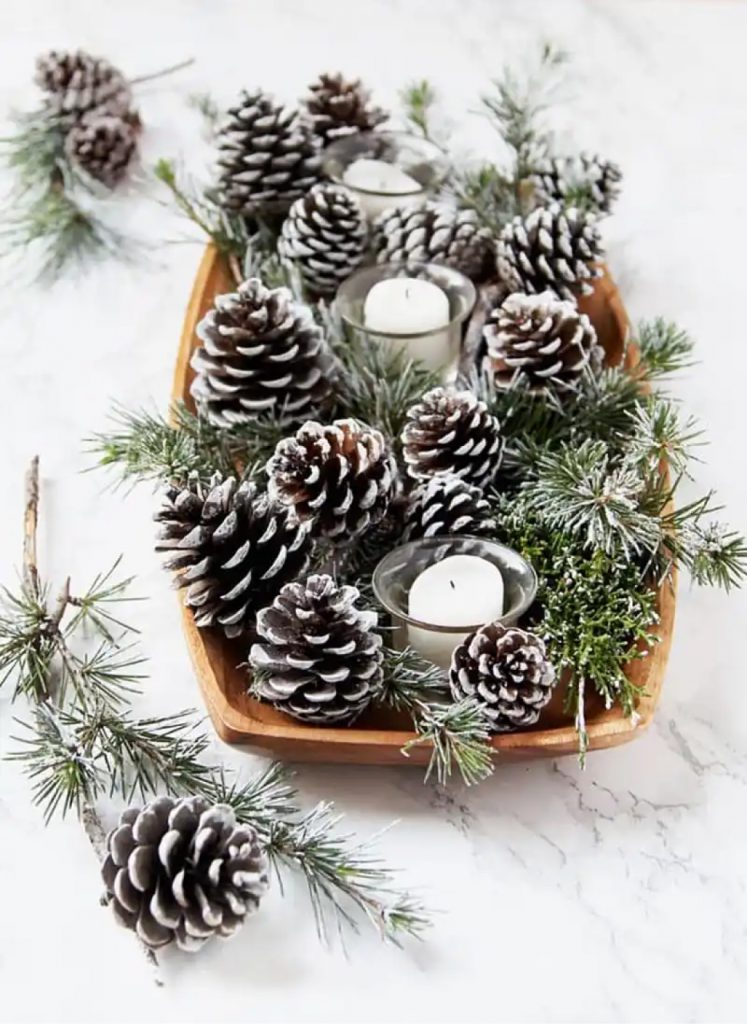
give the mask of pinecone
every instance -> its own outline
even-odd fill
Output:
[[[56,116],[73,121],[92,111],[118,116],[125,116],[130,109],[132,98],[130,87],[124,75],[105,59],[95,57],[83,51],[65,52],[51,50],[37,59],[35,80],[42,90],[48,93],[47,106]]]
[[[506,731],[521,727],[534,725],[538,720],[541,709],[549,702],[556,677],[554,666],[548,661],[544,642],[534,634],[496,622],[482,627],[466,638],[453,653],[450,674],[451,691],[455,701],[470,696],[481,704],[495,732]]]
[[[124,178],[137,146],[137,132],[131,123],[117,116],[95,112],[83,117],[73,125],[66,137],[66,148],[69,158],[91,177],[111,189],[117,186]]]
[[[218,134],[219,165],[218,200],[226,210],[246,215],[269,209],[285,209],[318,180],[320,163],[315,140],[310,130],[296,112],[277,104],[273,98],[261,91],[250,93],[243,92],[237,105],[229,110]]]
[[[426,393],[418,404],[408,411],[408,420],[402,434],[403,453],[409,475],[417,480],[447,474],[464,479],[478,487],[490,482],[497,470],[502,457],[502,447],[499,421],[487,411],[487,406],[470,391],[459,391],[438,387]]]
[[[340,72],[333,74],[322,74],[310,87],[304,105],[314,131],[323,147],[344,136],[372,130],[388,118],[388,114],[371,103],[369,92],[364,88],[359,80],[347,81]]]
[[[292,716],[311,723],[334,724],[349,722],[365,709],[382,677],[382,637],[374,631],[378,618],[376,612],[356,608],[359,591],[353,586],[338,586],[329,575],[311,575],[306,581],[286,584],[270,607],[263,609],[257,617],[257,630],[263,642],[253,644],[250,654],[250,664],[261,673],[254,688],[256,694]]]
[[[457,477],[447,475],[434,477],[416,486],[410,495],[405,524],[405,534],[407,540],[453,534],[474,535],[489,534],[495,530],[496,523],[490,516],[490,508],[480,489]]]
[[[397,466],[382,433],[352,419],[343,419],[326,426],[314,421],[307,422],[291,437],[280,441],[267,465],[270,493],[278,500],[291,508],[299,521],[312,523],[314,534],[345,541],[360,536],[383,519],[397,490]]]
[[[190,390],[201,413],[214,425],[227,428],[253,420],[265,413],[288,414],[300,418],[319,406],[331,393],[334,363],[321,329],[316,323],[309,307],[293,301],[290,291],[285,288],[268,289],[255,277],[241,284],[236,292],[216,297],[214,307],[197,326],[197,335],[204,344],[193,353],[191,364],[197,375]]]
[[[517,217],[505,227],[499,239],[497,265],[499,275],[511,290],[533,294],[552,289],[559,297],[571,299],[580,294],[589,294],[593,289],[589,282],[602,274],[597,265],[603,254],[602,246],[594,215],[575,208],[564,210],[556,203],[548,207],[538,207],[525,218]]]
[[[367,237],[366,223],[359,205],[346,189],[332,184],[320,184],[315,186],[304,196],[294,202],[283,224],[278,246],[280,256],[297,264],[304,282],[314,294],[330,297],[334,295],[339,285],[362,261],[365,253]]]
[[[175,586],[186,589],[185,606],[192,609],[197,627],[221,626],[227,637],[239,636],[251,627],[254,613],[268,604],[286,582],[304,572],[308,564],[310,538],[308,526],[296,522],[288,511],[277,507],[249,481],[237,486],[233,478],[222,479],[217,473],[205,489],[194,476],[184,486],[170,485],[165,492],[163,506],[154,518],[161,524],[156,550],[170,554],[163,567],[175,572]]]
[[[572,388],[587,367],[596,374],[602,367],[604,350],[597,340],[596,332],[588,317],[578,311],[575,303],[561,300],[551,291],[536,295],[513,294],[491,313],[484,328],[484,336],[488,351],[488,364],[498,387],[509,387],[516,378],[523,378],[531,389],[536,390],[552,387],[562,390]]]
[[[132,807],[124,811],[107,840],[108,853],[102,867],[102,875],[115,916],[121,924],[134,931],[146,946],[156,949],[175,940],[180,949],[196,952],[211,936],[231,937],[257,908],[269,885],[268,861],[253,826],[237,823],[232,807],[222,804],[212,804],[200,797],[174,798],[161,796],[142,808]]]
[[[382,215],[377,221],[374,242],[377,262],[382,263],[415,261],[445,264],[476,280],[481,280],[490,273],[494,254],[491,235],[488,230],[480,226],[474,211],[456,209],[439,202],[429,202],[420,206],[398,207]]]
[[[569,196],[587,196],[597,214],[608,214],[619,195],[622,173],[618,165],[594,155],[581,154],[576,157],[552,158],[539,167],[533,177],[537,197],[544,206],[554,202],[565,203]]]

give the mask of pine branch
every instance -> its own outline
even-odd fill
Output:
[[[423,80],[411,82],[400,91],[400,98],[403,104],[406,119],[413,128],[427,140],[433,140],[430,124],[431,109],[436,101],[436,93],[431,83],[424,79]]]
[[[693,366],[692,358],[694,343],[688,334],[674,323],[661,318],[656,319],[639,323],[635,339],[640,351],[640,363],[637,369],[639,377],[651,382]]]

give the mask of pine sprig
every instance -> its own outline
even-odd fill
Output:
[[[430,121],[432,108],[435,104],[437,97],[435,90],[428,80],[412,81],[401,90],[400,97],[403,105],[406,120],[413,128],[427,140],[432,140],[433,136]]]

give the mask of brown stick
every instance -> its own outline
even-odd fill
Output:
[[[39,580],[37,560],[37,537],[39,494],[39,456],[34,456],[27,472],[25,482],[24,536],[23,555],[23,574],[26,587],[34,593],[39,594]]]
[[[149,73],[133,78],[129,80],[129,86],[137,85],[169,75],[192,65],[195,63],[195,58],[190,58],[155,72]]]
[[[230,253],[227,258],[230,269],[237,285],[239,285],[243,282],[244,278],[239,261],[235,253]]]

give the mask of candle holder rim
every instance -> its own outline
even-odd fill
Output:
[[[443,161],[448,159],[448,152],[436,143],[414,133],[402,130],[373,131],[360,132],[337,139],[324,149],[321,156],[323,172],[336,184],[342,185],[351,192],[381,198],[425,195],[432,190],[434,185],[446,177],[446,169],[437,176],[437,180],[431,185],[420,184],[418,189],[405,192],[381,191],[349,184],[343,181],[343,175],[329,167],[337,153],[344,153],[346,147],[355,139],[364,139],[372,137],[414,140],[423,152],[432,151],[434,156]],[[344,164],[343,171],[350,164]],[[391,166],[401,166],[393,162]]]

